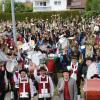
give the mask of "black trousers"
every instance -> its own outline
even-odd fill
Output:
[[[11,73],[7,71],[7,79],[9,80],[11,88],[11,91],[13,91],[13,73]],[[8,91],[9,89],[9,84],[8,86]]]
[[[17,100],[32,100],[29,98],[20,98]]]
[[[16,88],[14,88],[14,100],[18,100],[18,89]]]
[[[2,91],[0,94],[0,100],[4,100],[6,93],[6,91]]]
[[[80,87],[81,83],[81,79],[80,79],[76,81],[77,87],[78,96],[79,95],[81,95],[81,91]]]
[[[38,98],[38,100],[51,100],[51,98]]]

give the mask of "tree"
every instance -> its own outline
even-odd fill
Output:
[[[92,0],[86,0],[86,10],[89,11],[91,10]]]
[[[28,7],[25,6],[24,3],[19,2],[15,2],[14,4],[15,10],[15,12],[32,12],[32,8]],[[5,0],[5,12],[10,13],[11,13],[11,0]]]
[[[86,11],[91,11],[100,13],[100,0],[87,0],[86,3]]]
[[[23,3],[15,2],[15,12],[20,12],[24,11],[25,7]]]
[[[92,11],[100,13],[100,0],[92,0],[92,5],[91,9]]]
[[[11,13],[11,0],[5,0],[5,12]]]

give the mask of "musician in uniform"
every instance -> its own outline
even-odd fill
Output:
[[[16,66],[14,69],[13,77],[14,81],[14,100],[17,100],[18,99],[18,95],[19,83],[19,66]]]
[[[20,73],[19,80],[19,89],[18,93],[19,97],[19,100],[31,100],[31,99],[34,95],[33,84],[32,80],[27,76],[27,70],[25,69],[23,69],[18,72]]]
[[[54,86],[52,80],[50,76],[46,75],[46,71],[48,71],[43,67],[45,66],[41,67],[40,66],[39,73],[40,74],[38,77],[37,73],[37,69],[35,67],[34,72],[34,76],[38,83],[38,100],[45,100],[43,99],[47,100],[51,100],[52,96],[53,98],[54,92]]]

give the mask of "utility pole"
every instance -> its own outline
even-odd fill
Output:
[[[14,0],[11,0],[11,6],[12,18],[13,30],[13,36],[15,44],[16,44],[17,40],[16,39],[16,24],[15,17],[14,4]]]
[[[5,7],[4,0],[2,0],[2,10],[3,14],[5,11]]]

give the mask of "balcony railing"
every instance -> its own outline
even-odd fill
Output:
[[[43,11],[51,11],[51,7],[49,6],[36,6],[33,8],[34,12]]]

